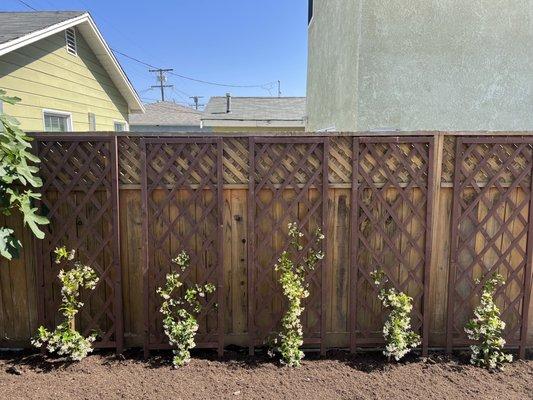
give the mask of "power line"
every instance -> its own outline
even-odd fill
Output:
[[[199,106],[204,106],[204,104],[199,104],[199,99],[203,98],[203,96],[190,96],[189,98],[193,99],[194,103],[195,109],[198,110]]]
[[[224,83],[209,81],[196,78],[174,72],[170,68],[169,74],[180,78],[204,84],[223,87],[240,88],[260,88],[266,90],[270,92],[270,88],[277,83],[278,85],[278,96],[280,96],[280,91],[279,89],[280,81],[275,81],[267,82],[262,84],[242,85],[243,84]],[[113,48],[110,49],[114,52],[121,55],[131,60],[141,64],[154,70],[161,70],[161,68],[153,65],[144,61]],[[37,9],[27,3],[23,0],[17,0],[22,4],[31,9],[35,11],[39,11]],[[162,98],[164,98],[164,94],[162,94]]]
[[[267,82],[262,84],[246,85],[234,84],[215,82],[203,80],[180,74],[172,71],[168,74],[184,79],[206,84],[225,87],[242,88],[260,88],[268,90],[264,87],[275,84],[279,81],[275,81]],[[158,69],[160,68],[153,65],[134,57],[112,48],[112,51],[125,57],[136,62],[153,69]]]
[[[173,85],[166,85],[166,78],[165,73],[170,71],[171,73],[172,69],[166,69],[158,68],[156,69],[150,69],[149,72],[155,72],[158,74],[158,78],[159,84],[154,86],[150,86],[153,88],[159,87],[161,92],[161,101],[165,102],[165,94],[164,89],[167,88],[173,88]]]
[[[22,0],[18,0],[19,2],[20,3],[27,7],[28,8],[34,11],[38,11],[37,9],[30,5],[26,2]]]

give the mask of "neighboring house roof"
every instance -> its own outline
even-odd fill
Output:
[[[306,106],[306,97],[230,97],[230,109],[227,113],[227,96],[219,96],[217,97],[211,97],[204,111],[202,119],[205,126],[272,126],[295,127],[303,127],[304,123]]]
[[[179,105],[173,102],[164,101],[145,105],[145,114],[134,114],[130,115],[129,122],[130,126],[136,125],[153,126],[183,126],[200,127],[201,123],[201,118],[202,112],[191,108]]]
[[[80,11],[57,11],[47,12],[0,12],[0,56],[72,27],[76,27],[88,44],[97,58],[109,75],[115,85],[127,102],[131,112],[144,112],[144,106],[128,78],[98,29],[94,21],[88,12]]]

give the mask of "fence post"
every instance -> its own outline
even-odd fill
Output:
[[[422,356],[427,358],[428,352],[431,320],[430,313],[431,274],[431,271],[435,271],[438,261],[437,254],[438,250],[439,232],[437,228],[438,222],[438,212],[440,204],[442,167],[444,146],[444,134],[438,133],[433,136],[433,147],[430,146],[430,162],[428,174],[428,202],[427,206],[429,210],[427,214],[427,227],[431,230],[427,234],[426,249],[426,253],[429,260],[428,264],[428,268],[424,273],[424,288],[423,311],[423,331]]]
[[[255,231],[254,227],[255,221],[255,163],[255,141],[254,137],[249,137],[249,173],[248,202],[247,206],[248,220],[247,265],[247,279],[248,301],[248,329],[249,355],[253,355],[255,350],[255,338],[254,315],[255,302],[254,289],[255,252]]]

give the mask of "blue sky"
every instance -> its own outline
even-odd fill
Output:
[[[110,46],[115,49],[158,67],[173,68],[175,73],[207,81],[243,85],[256,85],[281,80],[282,96],[305,96],[307,50],[307,0],[175,0],[136,1],[118,0],[23,0],[37,10],[89,10]],[[260,87],[248,88],[228,88],[194,82],[169,74],[168,83],[174,85],[175,89],[166,93],[178,102],[192,101],[187,96],[204,96],[203,103],[211,96],[222,95],[229,91],[236,96],[264,96],[277,95],[277,86],[273,84],[267,86],[270,91]],[[154,74],[149,73],[147,67],[118,55],[120,61],[144,102],[151,102],[159,97],[159,90],[147,90],[156,83]],[[30,10],[17,0],[2,0],[2,11]]]

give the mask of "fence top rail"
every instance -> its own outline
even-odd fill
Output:
[[[303,131],[285,132],[207,132],[203,133],[193,132],[115,132],[108,131],[95,132],[65,132],[60,134],[56,133],[51,134],[48,132],[30,132],[31,136],[39,139],[60,140],[75,136],[77,140],[83,139],[88,140],[96,140],[108,137],[158,137],[162,138],[166,137],[189,138],[211,138],[215,137],[232,138],[261,137],[373,137],[405,137],[446,136],[481,137],[516,136],[520,136],[533,137],[533,131],[369,131],[347,132],[301,132]]]

